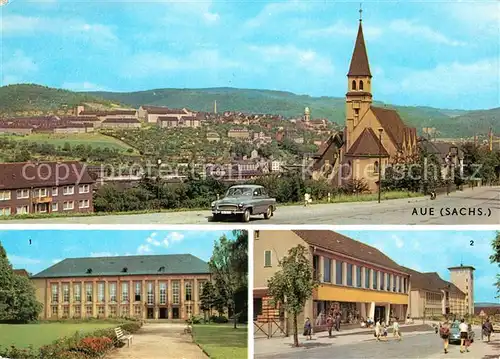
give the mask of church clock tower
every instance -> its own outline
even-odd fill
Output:
[[[352,138],[352,133],[365,113],[369,110],[372,102],[371,83],[372,78],[364,38],[362,26],[362,11],[360,8],[360,15],[358,32],[348,74],[347,73],[348,90],[346,96],[346,151],[348,151],[355,139]]]

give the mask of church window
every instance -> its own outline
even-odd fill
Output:
[[[355,90],[356,90],[356,81],[354,80],[352,80],[352,89]]]
[[[359,113],[359,109],[354,109],[355,115],[357,115],[358,117]]]
[[[359,84],[359,90],[363,90],[364,86],[362,79]]]

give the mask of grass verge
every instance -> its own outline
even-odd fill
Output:
[[[246,359],[248,356],[248,347],[247,343],[248,331],[247,327],[239,327],[235,329],[230,324],[217,324],[209,325],[200,324],[193,326],[193,336],[194,340],[206,353],[211,359]]]

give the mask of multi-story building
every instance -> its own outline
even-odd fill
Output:
[[[451,282],[455,284],[465,295],[465,313],[470,315],[474,314],[474,277],[473,273],[475,270],[475,268],[471,266],[467,266],[459,265],[461,266],[447,268],[450,272],[450,278]]]
[[[250,138],[250,133],[247,129],[241,128],[237,128],[229,130],[227,135],[231,138],[246,139]]]
[[[426,273],[422,273],[408,268],[404,268],[411,276],[410,310],[409,311],[412,318],[424,318],[440,317],[443,315],[450,315],[463,316],[467,314],[466,307],[465,293],[458,288],[453,282],[444,281],[436,272]]]
[[[92,198],[94,181],[89,174],[85,166],[78,162],[24,162],[22,163],[0,163],[0,215],[29,214],[35,213],[76,212],[93,212]]]
[[[103,128],[139,128],[141,127],[141,123],[138,119],[134,118],[107,118],[102,121],[101,126]]]
[[[318,331],[325,327],[326,314],[333,310],[340,310],[343,323],[353,323],[362,319],[370,318],[388,322],[390,318],[405,319],[408,313],[409,295],[411,289],[410,276],[403,268],[377,249],[332,231],[315,230],[288,231],[284,230],[263,230],[255,232],[254,243],[254,315],[257,322],[283,321],[290,326],[287,314],[271,305],[272,299],[268,293],[268,280],[279,270],[278,263],[293,246],[302,245],[308,249],[310,263],[314,269],[314,273],[320,284],[307,302],[298,321],[302,323],[305,317],[311,318]]]
[[[204,284],[211,280],[208,264],[195,256],[188,254],[160,255],[84,258],[72,258],[66,259],[31,277],[35,285],[37,298],[44,306],[40,319],[91,318],[134,317],[144,319],[187,319],[194,315],[200,314],[200,298]]]
[[[150,106],[141,106],[138,111],[138,115],[140,119],[147,123],[157,123],[160,117],[166,118],[167,117],[174,118],[178,119],[185,116],[187,117],[191,117],[196,115],[196,113],[192,111],[185,108],[181,109],[175,109],[166,107]]]
[[[157,123],[160,128],[175,128],[179,127],[184,128],[182,127],[196,128],[201,126],[201,122],[198,116],[191,116],[184,115],[175,117],[171,116],[159,116],[157,119]]]

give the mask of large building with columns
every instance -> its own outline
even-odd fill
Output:
[[[180,255],[161,255],[77,258],[66,259],[31,277],[36,287],[37,299],[45,306],[40,319],[94,318],[131,317],[146,319],[178,319],[183,320],[200,313],[200,298],[204,284],[211,279],[208,264],[195,256],[188,254]]]
[[[372,318],[387,322],[393,317],[403,321],[408,314],[411,286],[410,275],[399,265],[377,249],[333,231],[321,230],[302,230],[298,231],[276,230],[261,230],[254,233],[254,320],[261,323],[276,322],[289,325],[289,321],[283,311],[272,306],[268,291],[268,280],[280,269],[278,263],[293,246],[302,245],[307,248],[314,273],[320,284],[306,304],[299,320],[299,324],[307,317],[311,318],[317,330],[326,325],[326,315],[333,311],[340,311],[342,323],[356,323],[363,319]]]

